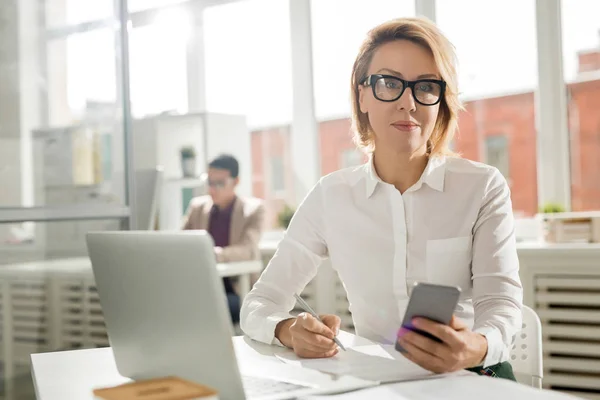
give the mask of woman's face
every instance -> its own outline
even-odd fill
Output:
[[[393,79],[377,79],[372,76],[370,86],[359,85],[359,99],[361,112],[368,114],[368,119],[374,135],[375,149],[385,148],[397,154],[416,155],[425,154],[427,148],[426,144],[432,133],[438,115],[439,103],[432,105],[422,105],[413,98],[413,88],[406,87],[398,100],[385,102],[379,99],[389,100],[394,98],[401,92],[403,85],[401,81]],[[441,78],[432,55],[427,49],[407,40],[398,40],[381,45],[374,53],[367,75],[377,74],[388,75],[410,81],[425,79],[441,80]],[[442,96],[443,87],[435,83],[424,81],[416,84],[414,88],[417,98],[422,102],[428,104],[433,103]],[[378,99],[374,96],[372,86],[376,90]]]

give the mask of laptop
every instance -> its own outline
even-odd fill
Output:
[[[271,372],[266,378],[264,369],[253,376],[251,367],[242,377],[232,342],[233,331],[222,281],[217,272],[212,239],[206,231],[159,232],[153,231],[121,231],[117,232],[91,232],[85,237],[107,329],[117,368],[121,375],[136,380],[174,375],[216,388],[221,400],[256,399],[285,399],[308,395],[345,391],[370,386],[369,382],[350,377],[320,379],[311,371],[295,367],[290,379],[273,377]],[[282,363],[274,368],[278,370],[292,367]]]

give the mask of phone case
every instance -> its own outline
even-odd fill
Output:
[[[403,320],[402,327],[409,330],[416,332],[437,342],[442,343],[440,339],[426,332],[420,330],[414,327],[411,322],[414,317],[422,317],[444,324],[449,324],[460,297],[460,288],[452,286],[439,285],[428,283],[417,283],[412,291]],[[396,341],[395,347],[398,352],[405,352],[405,349]]]

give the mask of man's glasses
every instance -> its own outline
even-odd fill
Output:
[[[226,187],[232,180],[232,178],[228,178],[220,180],[211,180],[209,179],[207,174],[202,174],[201,178],[205,183],[208,187],[215,189],[222,189]]]
[[[422,79],[414,81],[408,81],[395,76],[378,74],[374,74],[366,77],[361,83],[365,86],[371,86],[374,97],[379,100],[385,102],[392,102],[398,100],[403,94],[406,88],[411,88],[412,95],[416,102],[425,106],[432,106],[438,104],[441,100],[445,90],[446,84],[443,80],[429,79]]]

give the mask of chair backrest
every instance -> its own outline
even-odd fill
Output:
[[[531,377],[531,385],[535,387],[541,388],[541,380],[543,376],[542,330],[540,319],[533,309],[523,305],[522,310],[523,323],[522,329],[517,335],[513,344],[509,359],[515,373],[519,375],[526,375]]]
[[[163,180],[163,169],[160,165],[153,169],[144,169],[135,171],[135,188],[136,210],[136,226],[133,226],[132,229],[139,230],[154,230],[158,217],[158,212]]]

